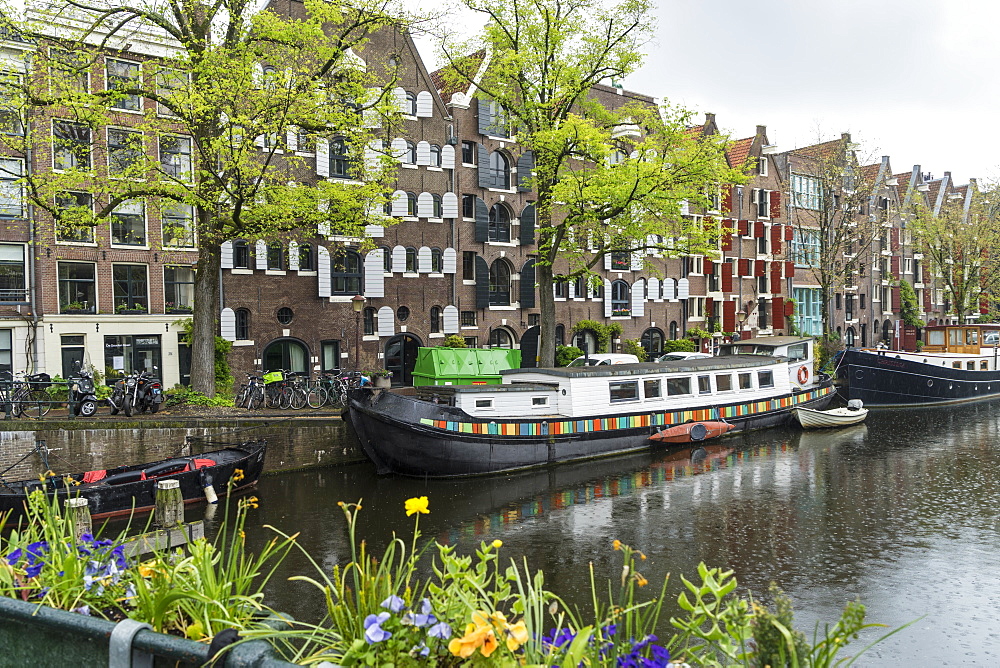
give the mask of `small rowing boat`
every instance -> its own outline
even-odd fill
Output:
[[[148,511],[154,507],[157,480],[177,479],[185,503],[192,503],[255,485],[263,469],[266,442],[250,441],[216,450],[148,463],[122,466],[115,468],[9,482],[0,480],[0,516],[10,510],[9,522],[15,523],[23,516],[26,498],[33,490],[40,490],[63,499],[78,496],[86,499],[93,518],[98,519]]]
[[[655,443],[688,443],[699,442],[720,437],[735,428],[733,424],[721,421],[702,421],[698,422],[690,422],[663,429],[649,437],[649,440]]]
[[[808,429],[842,427],[861,423],[865,420],[869,410],[865,408],[860,400],[851,400],[846,407],[824,410],[818,410],[806,408],[794,408],[794,414],[803,428]]]

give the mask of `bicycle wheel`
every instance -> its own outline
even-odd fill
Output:
[[[265,396],[264,387],[256,386],[252,388],[249,394],[246,406],[248,410],[257,410],[264,404]]]
[[[276,408],[278,407],[280,392],[280,388],[270,385],[265,387],[264,396],[264,406],[268,408]]]
[[[250,394],[250,389],[247,384],[243,384],[239,389],[234,400],[234,407],[245,407],[245,404],[248,402]]]
[[[304,408],[307,404],[307,391],[301,387],[293,387],[291,394],[291,399],[290,408],[297,410]]]
[[[277,404],[279,409],[289,409],[291,405],[292,389],[288,387],[283,387],[278,396]]]
[[[326,390],[320,386],[314,386],[309,389],[306,398],[307,403],[310,408],[317,409],[323,406],[327,402],[328,396]]]
[[[31,417],[41,418],[47,414],[51,407],[48,394],[43,390],[37,389],[26,392],[25,402],[20,411]]]
[[[21,390],[15,390],[10,393],[10,415],[15,418],[21,417],[25,412],[25,407],[24,402],[26,398],[26,393]],[[4,403],[6,403],[6,399],[4,399]]]

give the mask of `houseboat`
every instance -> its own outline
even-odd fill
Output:
[[[998,345],[1000,341],[1000,323],[985,325],[947,325],[929,326],[923,329],[924,345],[920,351],[851,348],[840,353],[836,361],[836,375],[847,399],[861,399],[866,406],[893,407],[964,403],[1000,397],[1000,368],[998,364]]]
[[[642,450],[651,447],[650,437],[662,429],[692,421],[721,420],[734,424],[734,432],[765,428],[787,422],[794,407],[825,408],[836,393],[830,377],[813,375],[813,340],[792,337],[764,337],[724,346],[720,357],[586,367],[508,369],[501,372],[503,384],[432,386],[386,390],[360,388],[351,392],[349,416],[365,453],[375,463],[378,472],[423,477],[450,477],[489,474]]]

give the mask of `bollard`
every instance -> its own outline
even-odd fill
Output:
[[[82,497],[71,497],[66,500],[65,505],[65,510],[67,519],[71,524],[74,535],[77,539],[85,533],[92,533],[92,523],[88,500]]]
[[[179,482],[175,479],[158,480],[156,488],[154,518],[157,525],[167,529],[181,526],[184,521],[184,504]]]

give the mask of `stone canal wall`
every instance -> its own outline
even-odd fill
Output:
[[[265,438],[268,443],[264,474],[306,468],[336,466],[365,460],[350,424],[337,417],[319,418],[294,417],[274,419],[198,419],[186,420],[143,417],[137,420],[119,421],[107,418],[93,421],[71,420],[18,421],[0,422],[0,475],[8,481],[40,476],[45,470],[41,457],[32,451],[38,440],[44,440],[50,450],[49,467],[57,473],[111,468],[120,465],[155,461],[175,456],[193,454],[250,439]],[[196,437],[186,450],[186,439]]]

